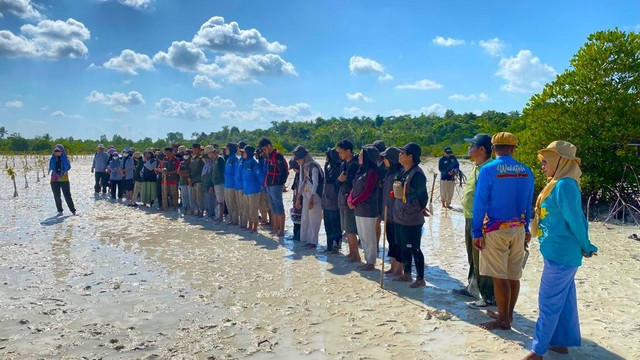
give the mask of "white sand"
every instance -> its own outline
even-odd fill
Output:
[[[0,359],[49,358],[148,358],[365,359],[519,359],[528,353],[537,315],[537,293],[542,261],[535,241],[525,273],[513,331],[489,333],[476,327],[489,317],[465,306],[464,299],[450,292],[466,283],[467,265],[464,244],[464,220],[460,210],[461,190],[457,190],[454,202],[455,211],[441,211],[436,186],[435,213],[425,224],[422,245],[426,260],[426,288],[410,289],[406,283],[386,282],[385,291],[379,287],[379,271],[361,273],[344,261],[344,255],[325,255],[301,248],[299,243],[271,238],[266,231],[251,235],[230,226],[218,225],[199,219],[132,208],[94,197],[88,159],[77,159],[71,172],[72,190],[80,216],[40,222],[56,214],[48,182],[35,183],[35,174],[29,174],[31,189],[24,190],[22,177],[18,181],[20,197],[12,200],[13,189],[6,175],[0,176],[0,354]],[[640,243],[626,238],[638,228],[614,226],[611,231],[594,222],[591,231],[592,241],[601,249],[598,257],[586,260],[576,278],[584,346],[570,350],[570,356],[548,355],[552,359],[581,359],[640,358]],[[435,161],[426,166],[430,189]],[[291,192],[286,193],[286,205],[291,204]]]

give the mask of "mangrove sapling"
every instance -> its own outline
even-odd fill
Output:
[[[13,197],[18,197],[18,193],[15,179],[16,175],[16,174],[13,168],[11,167],[7,167],[5,170],[7,174],[11,179],[13,183],[14,190],[14,194]]]

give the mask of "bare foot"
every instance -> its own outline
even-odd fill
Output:
[[[384,274],[388,275],[396,273],[395,272],[395,270],[394,269],[390,269],[386,271],[385,270]]]
[[[569,352],[567,347],[548,347],[548,350],[561,354],[568,354],[568,352]]]
[[[487,309],[486,312],[488,316],[494,319],[499,319],[499,313],[496,311],[491,310]],[[511,324],[513,322],[513,318],[511,318],[509,320]]]
[[[402,274],[402,275],[395,279],[393,280],[395,281],[408,282],[412,280],[412,277],[410,275],[406,274]]]
[[[363,271],[370,271],[375,270],[375,268],[374,264],[364,264],[364,265],[359,267],[360,270]]]
[[[412,288],[416,288],[426,286],[426,283],[424,279],[417,279],[417,280],[409,286]]]
[[[536,360],[543,359],[543,357],[532,352],[531,352],[522,360]]]
[[[361,258],[358,256],[353,256],[349,258],[348,257],[348,262],[350,263],[354,263],[361,262]]]
[[[509,323],[503,323],[497,320],[494,320],[494,321],[483,323],[478,326],[481,328],[490,331],[495,329],[502,330],[510,330],[511,328]]]

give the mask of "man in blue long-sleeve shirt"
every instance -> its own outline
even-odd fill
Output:
[[[501,329],[509,329],[513,318],[513,312],[519,293],[525,243],[531,239],[528,226],[531,217],[534,185],[533,174],[529,168],[512,157],[515,148],[518,144],[517,138],[512,133],[502,132],[494,135],[492,139],[493,150],[498,158],[483,166],[478,175],[475,199],[473,205],[472,233],[474,246],[480,251],[479,274],[493,277],[495,295],[499,313],[491,313],[496,320],[479,325],[486,330]]]
[[[99,194],[101,187],[102,189],[102,194],[106,194],[106,190],[108,185],[109,179],[109,175],[105,171],[107,168],[109,161],[109,154],[105,152],[105,148],[103,144],[99,144],[92,163],[91,172],[95,174],[95,184],[94,186],[95,194]]]

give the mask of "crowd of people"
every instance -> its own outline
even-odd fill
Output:
[[[271,226],[271,234],[282,237],[285,229],[285,207],[283,196],[290,169],[294,172],[293,193],[290,215],[294,224],[293,238],[315,249],[318,243],[320,227],[324,224],[327,244],[325,252],[339,253],[343,237],[347,240],[349,262],[361,263],[359,247],[363,249],[365,263],[359,266],[362,271],[375,270],[383,221],[391,267],[386,273],[401,281],[411,282],[411,288],[425,287],[424,256],[421,250],[422,231],[428,211],[427,179],[421,167],[421,147],[413,142],[400,147],[387,147],[380,139],[356,152],[352,141],[342,140],[326,152],[325,165],[321,166],[302,145],[297,146],[289,163],[267,138],[261,138],[256,148],[243,142],[204,146],[196,143],[189,148],[177,144],[163,149],[146,149],[142,153],[127,147],[121,152],[99,145],[90,170],[95,173],[95,194],[106,194],[108,188],[112,199],[126,197],[127,206],[137,206],[138,197],[142,204],[166,210],[170,206],[186,215],[203,216],[256,232],[260,223]],[[544,261],[539,300],[540,311],[529,359],[539,359],[549,350],[565,353],[568,347],[581,345],[574,277],[583,257],[595,256],[598,249],[588,241],[588,224],[582,212],[579,183],[581,174],[575,146],[565,141],[555,141],[539,152],[542,169],[549,181],[534,203],[534,178],[531,169],[512,157],[519,140],[512,133],[502,132],[494,135],[480,134],[466,140],[469,144],[468,155],[475,166],[466,181],[462,204],[465,221],[465,240],[469,265],[468,286],[453,293],[480,300],[468,304],[476,309],[497,306],[497,311],[487,311],[494,320],[479,325],[486,330],[510,329],[531,237],[538,237]],[[64,192],[70,210],[75,213],[66,175],[70,166],[63,149],[57,146],[51,160],[52,186],[58,212],[62,212],[60,189]],[[450,148],[445,148],[439,163],[442,208],[450,208],[456,181],[460,176],[459,164]],[[412,277],[412,266],[416,268],[416,279]]]

